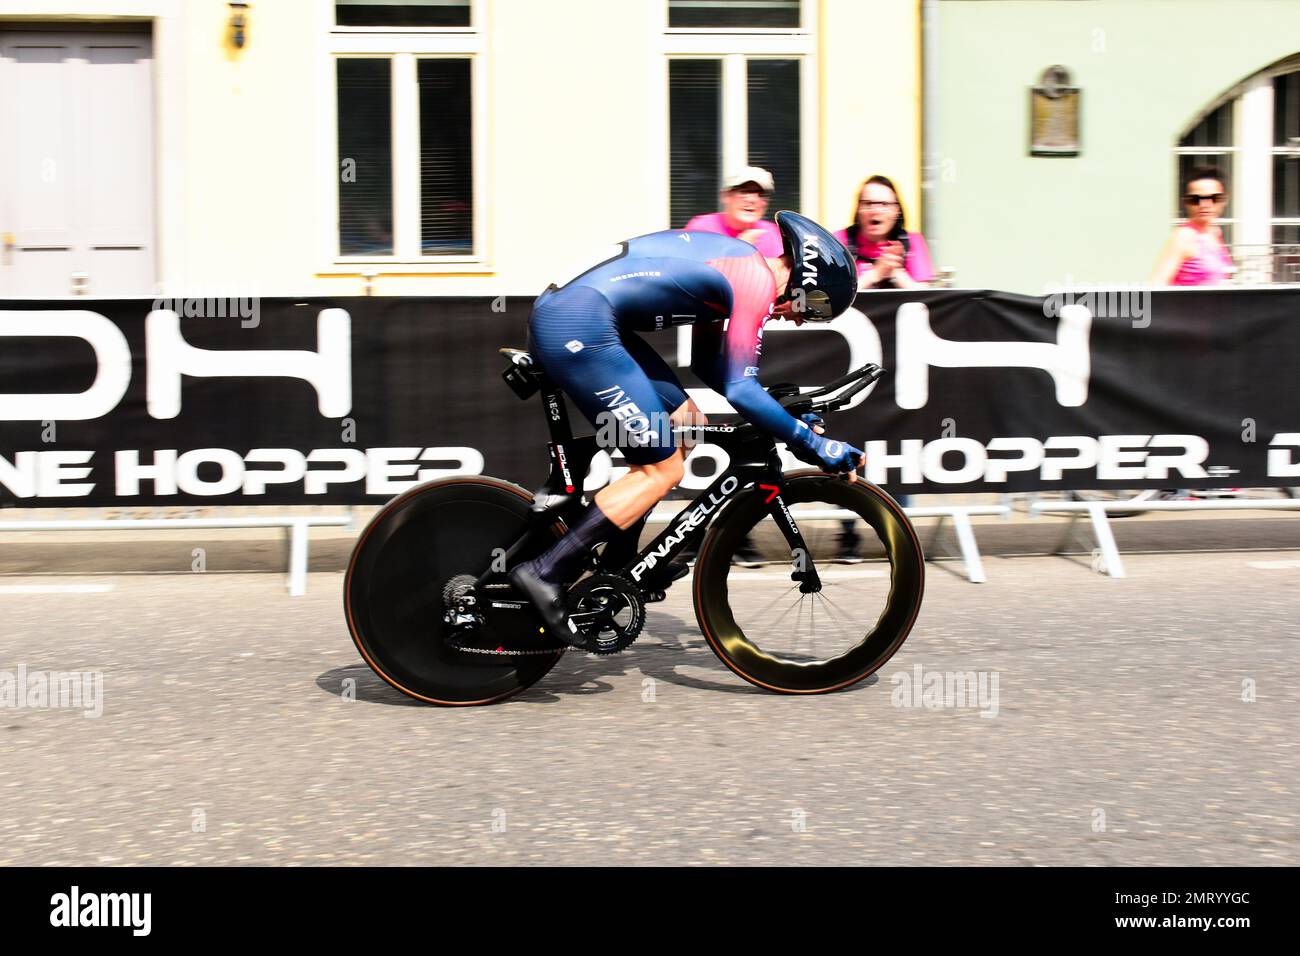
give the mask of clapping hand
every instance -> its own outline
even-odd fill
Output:
[[[892,241],[884,245],[871,270],[862,277],[868,282],[864,287],[868,287],[881,284],[891,278],[895,270],[903,268],[904,254],[902,243],[897,241]]]

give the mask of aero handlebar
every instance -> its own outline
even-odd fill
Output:
[[[804,411],[822,412],[835,410],[844,406],[854,396],[870,386],[882,376],[885,370],[874,363],[868,363],[862,367],[809,392],[780,398],[781,405],[793,414]],[[819,401],[815,400],[837,392],[834,396]]]

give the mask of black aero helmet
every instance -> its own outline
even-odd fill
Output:
[[[809,321],[827,321],[843,313],[852,305],[857,292],[857,270],[853,256],[833,234],[809,218],[787,210],[776,212],[775,219],[783,238],[784,252],[791,260],[791,276],[789,286],[777,301],[793,300],[796,314]]]

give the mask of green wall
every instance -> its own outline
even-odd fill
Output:
[[[939,160],[927,232],[938,266],[955,268],[957,285],[1036,293],[1053,284],[1145,281],[1169,230],[1177,164],[1171,151],[1181,133],[1215,100],[1249,76],[1300,51],[1300,0],[943,0],[939,5],[937,88],[932,102],[935,157]],[[1066,65],[1081,90],[1081,154],[1074,158],[1028,156],[1029,90],[1046,66]]]

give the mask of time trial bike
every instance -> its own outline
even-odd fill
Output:
[[[645,626],[646,605],[662,599],[685,555],[694,553],[692,596],[697,623],[710,648],[729,669],[758,687],[787,694],[817,694],[848,687],[875,672],[899,650],[917,619],[924,591],[924,555],[916,532],[898,503],[878,486],[812,470],[784,472],[776,441],[747,422],[677,429],[716,445],[728,463],[635,557],[618,567],[608,567],[596,550],[567,592],[570,613],[590,653],[616,653],[630,647]],[[540,394],[549,430],[550,475],[538,492],[489,476],[457,476],[417,485],[386,504],[362,530],[343,580],[345,615],[351,635],[366,663],[401,693],[436,705],[472,705],[503,701],[542,679],[570,647],[548,636],[535,609],[508,581],[507,570],[547,549],[585,507],[583,480],[599,448],[596,436],[573,437],[562,392],[522,350],[501,349],[510,362],[502,377],[523,400]],[[782,383],[767,390],[795,416],[834,412],[875,381],[883,370],[870,363],[810,392]],[[839,546],[847,533],[859,543],[860,562],[844,566]]]

